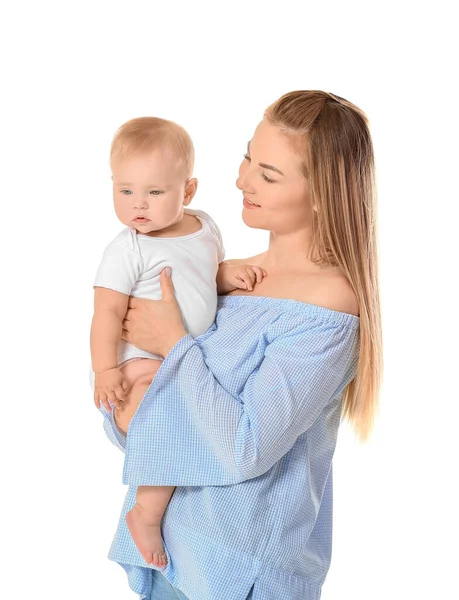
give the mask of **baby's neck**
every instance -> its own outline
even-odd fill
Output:
[[[182,219],[178,222],[164,229],[151,232],[147,234],[149,237],[164,238],[180,237],[192,234],[200,230],[202,227],[200,220],[195,216],[190,214],[184,213]]]

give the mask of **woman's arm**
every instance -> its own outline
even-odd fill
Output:
[[[124,323],[123,338],[148,351],[166,357],[131,422],[126,439],[118,431],[111,415],[104,422],[111,441],[122,447],[126,441],[126,456],[123,483],[135,485],[229,485],[255,477],[267,471],[292,447],[298,437],[313,425],[324,410],[329,418],[339,416],[335,401],[354,375],[357,359],[358,325],[344,321],[323,321],[312,317],[287,333],[280,335],[265,348],[257,363],[259,367],[249,374],[243,391],[233,396],[217,381],[209,367],[199,345],[184,329],[180,311],[173,294],[172,283],[162,273],[161,278],[163,301],[129,300],[132,306]],[[219,322],[219,335],[234,337],[233,322]],[[217,353],[221,350],[214,345],[212,351]],[[256,344],[253,352],[261,352]],[[225,361],[225,349],[221,358]]]
[[[168,354],[131,423],[127,436],[123,482],[132,485],[177,485],[182,486],[229,485],[259,476],[267,471],[291,449],[298,437],[312,426],[322,411],[330,410],[331,401],[337,397],[353,377],[357,329],[350,326],[307,322],[290,333],[278,337],[267,346],[260,367],[249,376],[242,392],[237,396],[231,395],[220,385],[207,365],[200,347],[189,334],[182,338]]]

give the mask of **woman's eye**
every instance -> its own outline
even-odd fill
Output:
[[[266,182],[270,183],[274,183],[276,181],[269,178],[263,173],[262,172],[262,177]]]
[[[250,156],[246,153],[245,155],[244,153],[244,159],[250,162],[251,160]]]

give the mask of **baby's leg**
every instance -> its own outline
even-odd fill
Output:
[[[161,531],[161,521],[175,487],[164,487],[142,486],[137,489],[136,503],[126,516],[126,521],[133,539],[142,556],[148,564],[153,564],[158,567],[166,567],[167,559],[162,542]],[[146,359],[141,359],[126,364],[122,369],[128,382],[132,386],[127,398],[120,408],[115,410],[115,420],[118,427],[121,431],[127,432],[131,420],[161,364],[160,360]]]
[[[128,363],[120,368],[121,369],[131,387],[131,389],[127,396],[125,401],[121,403],[119,408],[114,409],[114,419],[119,430],[126,435],[130,422],[143,398],[144,395],[161,365],[163,361],[151,359],[140,359]]]
[[[170,486],[157,487],[149,486],[139,486],[137,490],[136,503],[132,509],[126,514],[126,521],[132,537],[140,553],[148,564],[153,564],[158,567],[164,567],[168,564],[162,541],[161,532],[161,521],[168,504],[175,488]]]

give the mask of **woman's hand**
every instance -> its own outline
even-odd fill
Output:
[[[184,326],[181,311],[174,294],[171,276],[166,273],[171,268],[166,268],[161,272],[160,280],[162,295],[162,300],[152,300],[130,297],[125,318],[122,324],[122,333],[121,338],[141,349],[165,358],[172,348],[187,332]]]

